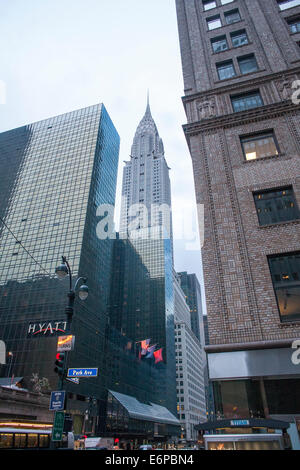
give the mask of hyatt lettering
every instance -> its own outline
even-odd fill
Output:
[[[28,334],[30,335],[34,335],[41,334],[45,335],[49,332],[52,336],[54,333],[61,332],[65,332],[67,327],[67,322],[65,321],[58,321],[51,323],[52,322],[44,323],[38,323],[30,324],[28,328]]]

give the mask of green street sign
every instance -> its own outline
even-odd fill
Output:
[[[52,432],[52,441],[58,442],[62,440],[62,436],[63,432],[65,415],[63,411],[56,411],[55,414]]]

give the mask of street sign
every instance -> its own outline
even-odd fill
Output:
[[[50,405],[49,410],[54,411],[59,411],[64,410],[65,396],[65,391],[52,391],[51,394],[50,401]]]
[[[60,411],[56,411],[55,414],[53,426],[52,431],[52,441],[58,442],[62,440],[63,431],[64,427],[64,419],[65,415],[64,412]]]
[[[0,364],[6,364],[6,346],[4,341],[0,340]]]
[[[67,377],[72,378],[76,377],[78,378],[82,378],[97,377],[98,375],[98,368],[69,368],[67,373]]]
[[[60,336],[58,337],[57,346],[57,352],[61,352],[72,351],[74,348],[75,338],[76,337],[72,335],[68,335],[66,336]]]
[[[76,384],[79,384],[80,383],[79,378],[75,377],[73,378],[66,378],[66,380]]]

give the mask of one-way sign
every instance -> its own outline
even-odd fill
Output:
[[[52,441],[57,442],[61,441],[62,439],[64,424],[65,415],[64,412],[60,411],[56,411],[55,415],[54,420],[52,431]]]
[[[53,391],[51,392],[50,405],[49,410],[54,411],[59,411],[64,410],[65,395],[65,391]]]
[[[98,368],[69,368],[67,373],[67,377],[70,378],[75,378],[73,377],[82,378],[97,377],[98,375]]]

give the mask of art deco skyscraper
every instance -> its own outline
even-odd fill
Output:
[[[299,101],[291,99],[300,78],[300,0],[176,0],[185,92],[183,100],[188,123],[184,127],[193,163],[197,203],[205,206],[204,245],[202,251],[206,291],[210,344],[207,348],[211,379],[215,386],[216,410],[224,417],[275,416],[283,415],[292,421],[300,411],[299,395],[300,391],[299,369],[291,361],[293,339],[300,338],[300,242],[299,238],[300,174],[300,116]]]
[[[145,114],[138,126],[133,141],[131,152],[130,161],[126,162],[123,172],[122,201],[121,210],[120,233],[126,233],[129,226],[136,218],[135,228],[140,228],[155,227],[164,225],[168,235],[172,238],[171,195],[169,172],[169,168],[165,159],[163,142],[159,135],[156,125],[151,114],[150,105],[148,100]],[[162,210],[162,205],[165,210]]]
[[[136,342],[150,339],[152,345],[157,345],[157,349],[161,349],[163,361],[157,365],[161,376],[157,382],[158,402],[176,414],[176,375],[175,352],[174,319],[173,253],[172,242],[171,197],[169,171],[164,154],[164,147],[151,113],[148,99],[146,111],[136,130],[131,151],[131,160],[124,164],[120,229],[120,239],[116,241],[116,252],[119,256],[115,263],[122,275],[116,274],[112,289],[115,293],[111,308],[111,324]]]

